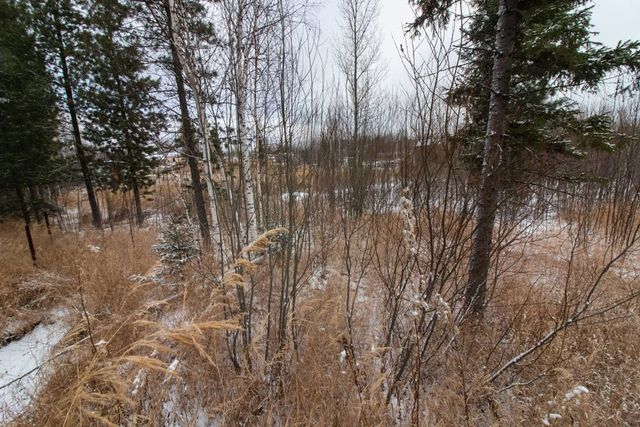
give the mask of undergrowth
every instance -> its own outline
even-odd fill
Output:
[[[509,271],[501,276],[482,321],[455,324],[454,319],[439,323],[433,335],[444,341],[408,364],[410,370],[428,362],[429,370],[403,376],[390,400],[387,391],[395,373],[384,369],[379,335],[383,330],[380,308],[383,291],[378,271],[366,270],[350,328],[345,319],[346,306],[340,244],[328,255],[325,286],[302,285],[296,312],[287,325],[295,325],[289,336],[265,355],[265,344],[275,340],[265,329],[270,310],[256,303],[252,341],[246,346],[239,345],[237,365],[230,356],[229,342],[240,342],[244,317],[234,304],[237,291],[255,289],[257,301],[265,301],[269,278],[278,273],[284,253],[267,251],[285,232],[277,229],[244,250],[222,276],[212,271],[206,255],[183,262],[183,276],[158,277],[154,230],[48,234],[37,226],[34,233],[38,254],[37,266],[32,265],[20,226],[6,222],[0,231],[2,242],[0,285],[3,327],[28,312],[42,315],[54,308],[66,311],[67,334],[52,352],[58,356],[44,367],[46,375],[30,408],[12,423],[16,425],[397,425],[409,424],[430,425],[630,425],[640,423],[639,321],[637,299],[564,330],[549,344],[493,381],[488,380],[492,371],[534,344],[556,323],[565,287],[576,294],[600,272],[602,260],[594,249],[576,251],[571,259],[561,247],[565,238],[545,240],[546,248],[524,252],[515,249],[503,256],[510,261]],[[634,288],[634,280],[609,272],[595,302],[619,297]],[[546,271],[544,279],[530,275],[530,271]],[[446,306],[436,312],[446,317]],[[562,256],[549,259],[554,250]]]

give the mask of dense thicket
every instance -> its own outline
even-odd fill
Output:
[[[110,189],[133,193],[137,223],[142,226],[144,219],[141,197],[145,189],[153,183],[152,173],[159,160],[154,156],[160,132],[164,125],[159,103],[154,93],[159,83],[150,76],[143,61],[142,47],[134,23],[134,9],[131,3],[118,0],[100,0],[95,2],[86,19],[90,29],[84,36],[82,51],[85,61],[82,66],[87,76],[82,84],[81,94],[86,112],[85,124],[87,139],[93,143],[100,154],[95,163],[100,183]]]
[[[387,86],[376,25],[379,3],[374,0],[343,0],[339,9],[343,31],[334,47],[332,76],[313,6],[303,0],[32,0],[24,10],[4,1],[2,49],[2,192],[26,207],[42,194],[58,204],[60,232],[33,227],[36,246],[49,243],[34,273],[31,261],[0,276],[0,326],[19,323],[2,316],[15,308],[35,325],[59,307],[72,328],[49,366],[36,402],[17,419],[31,425],[99,423],[175,425],[513,425],[566,420],[589,425],[640,419],[638,328],[640,221],[640,100],[636,91],[640,44],[628,41],[611,48],[592,43],[589,2],[564,0],[413,0],[420,14],[397,50],[408,76],[400,91]],[[75,153],[84,181],[55,182],[57,153]],[[7,230],[13,253],[0,252],[9,265],[26,253],[15,230]],[[90,222],[100,227],[103,205],[111,230],[85,230]],[[597,91],[614,79],[617,90]],[[55,102],[65,112],[55,121]],[[48,72],[58,87],[51,91]]]
[[[17,200],[25,220],[29,221],[30,216],[25,189],[30,189],[32,208],[36,210],[40,199],[37,194],[37,187],[55,182],[59,175],[57,160],[60,148],[57,138],[57,108],[51,78],[47,71],[44,56],[36,47],[35,40],[29,31],[28,22],[23,10],[14,1],[4,0],[0,4],[0,26],[4,29],[0,34],[0,182],[3,192],[12,192]],[[3,208],[18,207],[9,200]]]

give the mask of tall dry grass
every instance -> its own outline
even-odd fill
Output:
[[[637,370],[640,321],[636,299],[561,331],[556,338],[491,382],[491,374],[521,352],[527,350],[556,325],[565,301],[575,305],[607,264],[607,246],[598,240],[574,245],[567,231],[521,240],[501,253],[498,278],[483,322],[455,325],[452,319],[438,324],[432,335],[442,340],[441,346],[427,345],[427,353],[410,358],[407,370],[395,386],[399,393],[389,400],[388,387],[394,380],[394,371],[385,369],[379,335],[384,331],[385,280],[362,253],[376,250],[380,260],[390,263],[407,252],[396,247],[403,221],[396,214],[354,234],[352,271],[363,274],[351,327],[346,322],[344,242],[336,241],[321,254],[328,268],[326,286],[314,287],[303,280],[294,317],[296,341],[288,340],[265,358],[266,321],[271,314],[264,305],[270,276],[280,274],[282,252],[274,254],[274,268],[243,253],[224,278],[219,278],[208,257],[190,262],[183,277],[156,277],[153,230],[59,234],[50,239],[44,229],[36,228],[34,234],[40,256],[37,268],[32,265],[18,225],[2,224],[3,244],[14,249],[2,253],[2,290],[11,297],[1,303],[15,310],[26,310],[31,301],[42,301],[41,312],[55,306],[67,309],[69,331],[55,351],[65,353],[47,366],[47,376],[31,409],[13,423],[17,425],[206,425],[541,425],[543,421],[558,425],[632,425],[640,423],[640,375]],[[631,252],[617,268],[606,273],[593,301],[594,308],[637,291],[636,254]],[[241,337],[242,317],[235,304],[237,287],[255,291],[256,307],[252,342],[240,351],[253,363],[233,366],[228,343]],[[41,279],[45,273],[52,278],[33,295],[19,291],[25,278]],[[590,392],[567,399],[576,386],[585,386]],[[377,233],[373,248],[365,245],[366,233]],[[256,248],[256,255],[270,245],[264,239]],[[446,317],[448,308],[442,305],[438,315]],[[405,337],[400,336],[391,346],[398,347]]]

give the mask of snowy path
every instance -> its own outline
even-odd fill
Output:
[[[15,341],[0,349],[0,425],[7,423],[26,408],[29,404],[38,384],[41,374],[37,368],[50,357],[51,348],[61,339],[64,334],[65,329],[61,320],[56,316],[53,323],[39,325],[19,340]],[[24,375],[25,377],[12,383],[10,383]]]

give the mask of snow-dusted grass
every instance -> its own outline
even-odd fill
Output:
[[[48,394],[49,382],[58,374],[59,361],[70,355],[64,352],[74,343],[89,343],[89,337],[77,327],[88,319],[97,326],[97,318],[107,320],[109,314],[126,308],[133,301],[127,302],[127,285],[135,289],[135,285],[126,278],[134,274],[144,274],[155,261],[151,251],[154,233],[148,231],[135,233],[140,247],[134,247],[128,232],[116,232],[103,235],[94,231],[81,234],[55,232],[50,238],[44,226],[33,224],[32,231],[37,253],[37,265],[32,265],[23,229],[19,223],[0,224],[0,237],[3,249],[0,254],[0,335],[7,338],[0,348],[0,393],[1,424],[28,409],[30,403]],[[62,352],[66,357],[58,357]]]
[[[424,238],[424,217],[414,219],[423,226],[411,230],[401,209],[390,209],[384,216],[365,218],[366,224],[352,237],[352,282],[347,279],[339,216],[324,218],[323,230],[336,230],[322,249],[317,241],[301,264],[308,267],[302,275],[295,314],[296,347],[288,340],[277,348],[273,326],[267,336],[267,319],[277,317],[283,258],[275,253],[271,270],[266,260],[253,267],[242,261],[242,274],[215,285],[219,275],[208,255],[185,262],[183,277],[171,278],[173,285],[165,286],[159,272],[149,269],[157,263],[152,251],[155,241],[153,231],[134,232],[133,244],[128,230],[53,237],[55,248],[39,269],[55,272],[62,297],[57,304],[68,307],[71,330],[62,341],[62,347],[74,346],[73,350],[52,364],[31,409],[15,421],[19,424],[75,424],[148,422],[152,425],[403,425],[411,423],[417,406],[420,425],[557,425],[567,421],[582,425],[615,425],[640,423],[640,344],[637,333],[640,328],[637,300],[624,304],[606,316],[596,316],[579,325],[562,331],[549,345],[520,360],[492,382],[489,376],[539,342],[552,330],[562,312],[563,299],[574,305],[602,268],[608,256],[606,242],[595,238],[578,246],[572,255],[570,218],[551,216],[520,223],[518,239],[500,254],[497,282],[483,320],[479,325],[453,323],[457,308],[450,305],[457,285],[463,284],[466,264],[455,265],[445,287],[424,303],[410,294],[421,280],[432,280],[430,272],[409,277],[407,296],[400,299],[399,333],[385,349],[383,337],[389,322],[389,307],[385,298],[398,288],[405,260],[417,254],[425,266],[430,246],[455,244],[451,236],[431,242]],[[418,358],[413,355],[395,393],[387,400],[386,394],[398,367],[382,356],[398,361],[423,305],[440,317],[422,358],[422,374],[415,376]],[[255,291],[253,341],[245,350],[238,335],[239,370],[230,362],[227,333],[240,323],[228,307],[234,307],[238,286]],[[606,274],[594,300],[595,306],[638,289],[637,276],[629,274],[638,258],[632,253]],[[28,261],[14,263],[13,286],[35,275]],[[460,213],[453,210],[444,215],[437,209],[431,212],[437,225],[454,221]],[[351,332],[345,321],[347,288],[355,300]],[[271,307],[266,304],[270,281],[274,281]],[[420,393],[416,402],[413,392],[416,377],[420,379]],[[266,340],[271,339],[270,358],[264,359]],[[41,334],[40,326],[22,340]],[[80,287],[87,312],[81,309]],[[252,360],[251,368],[244,364],[245,357]]]

